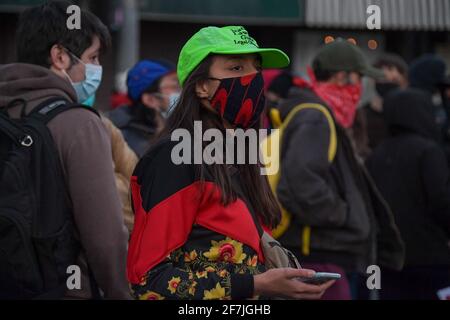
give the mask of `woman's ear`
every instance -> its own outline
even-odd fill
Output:
[[[50,63],[51,67],[58,70],[58,71],[62,70],[66,70],[70,69],[71,64],[71,60],[67,52],[60,45],[54,44],[50,50]]]

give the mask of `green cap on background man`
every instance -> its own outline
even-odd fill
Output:
[[[210,26],[201,29],[189,39],[182,49],[180,53],[177,69],[177,73],[181,86],[185,81],[201,62],[210,54],[250,54],[255,53],[261,56],[263,68],[283,68],[289,65],[289,59],[287,55],[280,50],[272,48],[259,48],[257,43],[242,26],[236,26],[216,27]]]
[[[371,66],[366,59],[361,49],[357,45],[353,44],[348,41],[341,38],[335,40],[322,46],[319,50],[313,61],[313,69],[318,70],[336,72],[342,71],[357,72],[365,76],[376,78],[383,78],[384,76],[382,71]]]

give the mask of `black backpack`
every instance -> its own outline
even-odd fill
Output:
[[[6,107],[0,108],[0,299],[56,299],[62,297],[67,289],[67,267],[74,264],[81,248],[75,237],[75,230],[71,206],[71,201],[66,188],[59,157],[52,136],[46,125],[52,118],[69,109],[82,108],[95,112],[94,109],[70,103],[62,98],[53,98],[35,108],[29,115],[25,115],[26,102],[21,99],[15,100]],[[21,119],[11,119],[6,110],[17,103],[23,103]]]

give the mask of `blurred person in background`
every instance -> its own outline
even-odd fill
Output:
[[[272,72],[273,76],[265,78],[265,83],[266,89],[265,93],[267,102],[266,111],[266,115],[264,118],[264,128],[274,129],[280,126],[281,122],[279,118],[279,114],[278,107],[281,102],[287,98],[290,90],[293,86],[293,78],[289,71],[285,70],[275,70],[278,72],[273,74],[273,70],[267,70]],[[263,75],[266,73],[263,71]]]
[[[425,54],[412,62],[409,71],[409,78],[410,86],[424,91],[432,103],[431,105],[435,117],[435,121],[439,128],[440,134],[439,140],[446,154],[450,166],[450,119],[449,114],[450,109],[449,100],[446,98],[445,91],[450,85],[446,77],[446,73],[447,67],[444,60],[436,54]]]
[[[437,299],[437,290],[450,286],[450,248],[448,244],[450,237],[450,175],[445,155],[439,143],[439,129],[435,122],[432,103],[426,93],[417,89],[407,89],[392,92],[385,97],[384,110],[387,123],[391,135],[375,149],[367,161],[367,166],[381,192],[391,207],[405,244],[406,253],[404,269],[399,272],[383,268],[381,299]]]
[[[388,131],[386,122],[384,118],[383,107],[383,101],[385,96],[390,92],[399,88],[405,89],[408,85],[408,66],[404,59],[395,54],[389,53],[385,53],[376,60],[373,66],[383,71],[384,77],[376,80],[370,79],[366,80],[364,90],[371,91],[362,93],[371,95],[369,101],[358,109],[353,129],[353,136],[358,154],[364,159],[369,155],[371,151],[385,139],[388,135]]]
[[[125,224],[130,234],[133,227],[134,215],[132,211],[129,187],[129,181],[133,171],[138,161],[138,159],[135,153],[129,146],[125,140],[121,131],[111,121],[106,114],[100,113],[101,119],[108,133],[110,139],[116,185],[120,197]],[[96,95],[94,94],[82,103],[84,105],[88,107],[96,108]],[[126,104],[121,106],[125,108]]]
[[[116,74],[115,78],[114,89],[113,91],[110,99],[111,109],[114,109],[125,106],[131,106],[132,102],[129,97],[128,95],[126,81],[129,70],[125,70]]]
[[[133,102],[131,106],[124,106],[111,111],[108,115],[113,123],[121,130],[124,137],[128,144],[139,157],[142,157],[152,144],[153,141],[164,128],[167,116],[171,112],[170,107],[174,105],[180,93],[180,89],[174,65],[165,62],[153,60],[142,60],[129,70],[127,77],[127,81],[128,95]]]
[[[362,75],[381,79],[383,73],[369,65],[360,49],[355,45],[339,38],[319,49],[313,61],[313,73],[310,69],[310,82],[303,80],[302,90],[297,90],[296,95],[279,106],[282,121],[292,116],[284,132],[281,147],[280,179],[276,189],[276,195],[283,208],[288,212],[284,229],[278,235],[281,243],[297,255],[303,266],[316,270],[341,273],[344,277],[325,293],[324,299],[367,299],[369,295],[365,280],[367,266],[374,264],[390,266],[395,269],[400,269],[403,262],[403,246],[390,209],[382,198],[364,167],[357,159],[347,130],[352,126],[360,96],[360,79]],[[304,109],[296,110],[303,105]]]
[[[102,115],[101,117],[110,137],[113,163],[116,185],[121,201],[125,224],[130,235],[132,231],[134,222],[134,214],[132,210],[129,186],[129,182],[138,160],[138,158],[134,152],[128,145],[119,129],[106,116]]]

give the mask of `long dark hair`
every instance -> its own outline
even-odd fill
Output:
[[[184,83],[180,98],[172,113],[168,119],[165,130],[161,134],[162,137],[168,137],[176,129],[183,128],[193,134],[194,130],[194,121],[202,121],[202,129],[206,130],[210,128],[215,128],[220,130],[225,136],[225,128],[219,115],[210,111],[202,106],[200,101],[196,93],[196,85],[198,82],[205,81],[210,77],[209,71],[214,55],[210,55],[194,70]],[[260,175],[261,163],[251,164],[246,161],[246,164],[234,165],[239,171],[242,191],[260,220],[266,225],[270,227],[275,227],[279,223],[281,218],[280,209],[277,201],[271,190],[266,175]],[[196,168],[201,181],[205,181],[206,172],[220,189],[221,193],[221,203],[225,206],[237,200],[237,191],[233,188],[230,167],[226,164],[216,164],[210,165],[200,164]],[[253,129],[260,129],[260,121],[253,126]],[[259,141],[257,149],[259,153]],[[247,153],[245,158],[248,160]]]

